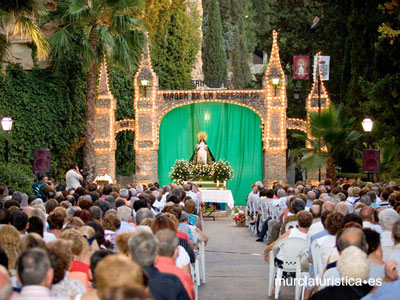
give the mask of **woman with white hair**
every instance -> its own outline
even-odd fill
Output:
[[[394,243],[394,241],[391,233],[392,231],[393,226],[396,222],[400,220],[400,216],[399,215],[395,210],[391,208],[389,208],[382,210],[379,214],[379,222],[382,227],[383,231],[381,234],[381,244],[382,248],[387,247],[392,247]]]
[[[369,277],[370,269],[370,264],[366,253],[357,247],[355,246],[349,246],[342,252],[337,264],[337,266],[342,277],[342,282],[339,282],[340,285],[330,286],[321,290],[310,298],[312,300],[326,300],[333,299],[347,300],[360,299],[371,291],[373,287],[367,283],[366,283]]]

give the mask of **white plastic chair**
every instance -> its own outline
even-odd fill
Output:
[[[315,278],[321,278],[326,265],[327,261],[324,261],[323,257],[329,257],[329,256],[334,248],[335,247],[320,247],[318,244],[318,238],[311,243],[311,254],[313,262],[314,270],[314,274]]]
[[[201,285],[197,283],[199,282],[197,281],[201,280],[197,276],[195,268],[195,264],[190,264],[190,269],[192,278],[194,283],[195,299],[197,300],[198,298],[198,285]]]
[[[280,210],[278,206],[277,208],[275,205],[275,207],[271,205],[270,207],[271,215],[272,219],[276,219],[275,220],[279,218],[280,214]]]
[[[309,272],[305,272],[301,271],[301,261],[308,258],[308,254],[309,248],[310,247],[306,246],[301,251],[296,260],[296,277],[297,279],[302,278],[304,279],[304,284],[302,285],[301,286],[299,280],[296,281],[295,300],[303,300],[304,298],[305,289],[307,280],[310,277]]]
[[[199,251],[199,255],[200,263],[199,261],[200,271],[200,280],[204,285],[206,281],[205,258],[205,243],[204,241],[200,241],[198,244]]]
[[[270,252],[269,280],[268,291],[268,296],[272,296],[272,287],[275,286],[275,299],[278,299],[283,272],[296,272],[297,268],[297,259],[303,250],[307,245],[306,240],[298,238],[287,238],[277,242],[274,247]],[[279,256],[280,260],[282,260],[282,268],[275,267],[275,256]]]
[[[253,235],[257,235],[257,229],[255,220],[257,219],[257,213],[258,209],[257,205],[258,205],[257,201],[253,201],[253,200],[249,203],[250,207],[250,213],[253,212],[252,221],[255,224],[249,224],[249,227]]]
[[[197,242],[198,251],[195,251],[196,255],[196,262],[198,259],[199,277],[200,282],[205,283],[206,272],[205,269],[205,243],[202,238],[200,234],[195,231],[193,231],[193,233],[194,237]]]
[[[292,221],[291,221],[286,224],[285,228],[285,232],[286,232],[291,228],[298,228],[298,221],[296,220]]]

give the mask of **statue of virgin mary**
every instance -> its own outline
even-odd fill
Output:
[[[204,132],[199,132],[197,136],[199,143],[197,144],[193,154],[189,162],[193,162],[195,164],[201,164],[205,165],[210,164],[215,161],[215,159],[208,147],[207,143],[206,142],[207,138],[207,134]]]

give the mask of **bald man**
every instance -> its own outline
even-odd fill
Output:
[[[363,222],[363,228],[369,228],[376,231],[376,232],[381,233],[383,232],[381,225],[377,224],[375,224],[375,220],[374,215],[375,210],[371,207],[370,206],[366,206],[362,208],[361,209],[359,214]]]
[[[311,225],[307,234],[310,237],[320,232],[324,231],[324,226],[322,222],[320,221],[315,223],[314,223]],[[326,211],[331,212],[333,212],[335,209],[335,205],[334,203],[330,201],[327,201],[323,203],[322,208],[322,213]]]
[[[10,297],[12,290],[11,282],[10,279],[9,274],[6,268],[5,267],[0,265],[0,300],[8,300]]]

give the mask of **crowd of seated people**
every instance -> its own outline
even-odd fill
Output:
[[[266,189],[261,182],[254,183],[247,199],[249,209],[248,218],[248,226],[256,226],[258,237],[256,241],[268,244],[263,255],[266,261],[270,261],[270,253],[278,241],[294,237],[304,239],[305,249],[308,249],[305,259],[301,261],[301,269],[313,280],[307,280],[304,299],[370,299],[377,299],[400,291],[400,281],[398,277],[400,270],[400,186],[393,182],[384,184],[341,179],[334,183],[328,179],[315,185],[309,185],[299,182],[292,186],[277,183],[270,189]],[[362,284],[355,287],[348,284],[343,278],[361,280]],[[314,268],[318,261],[323,271],[319,274],[314,274]],[[313,252],[311,248],[319,250]]]
[[[38,174],[38,178],[33,187],[34,195],[28,195],[21,191],[16,191],[4,185],[0,186],[0,299],[74,299],[78,300],[107,299],[195,299],[194,283],[190,266],[196,261],[199,242],[207,242],[208,238],[202,231],[202,218],[200,208],[201,195],[190,182],[182,186],[173,184],[159,188],[157,183],[132,185],[125,187],[114,184],[101,187],[94,183],[67,189],[58,187],[46,181],[43,174]]]

